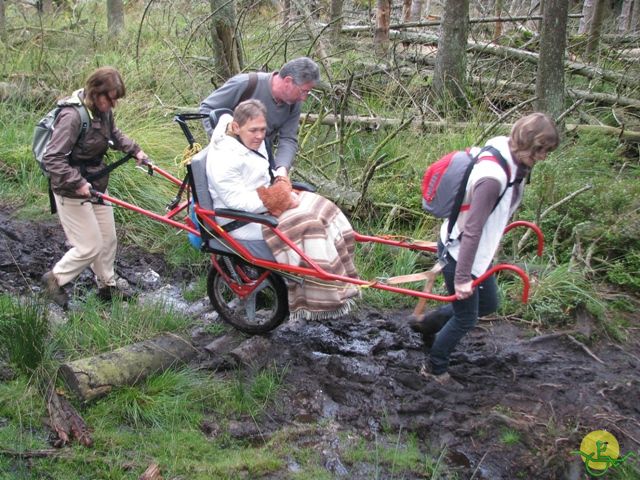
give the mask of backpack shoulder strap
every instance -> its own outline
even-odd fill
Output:
[[[255,72],[250,72],[249,74],[248,83],[245,89],[238,102],[239,103],[249,99],[253,96],[257,85],[258,79],[258,74]]]
[[[472,157],[460,183],[460,187],[456,195],[451,214],[448,219],[447,234],[448,241],[451,241],[451,233],[461,211],[466,191],[468,181],[472,171],[480,156],[484,152],[488,152],[492,154],[503,169],[507,177],[507,184],[503,192],[501,193],[492,209],[493,212],[507,191],[513,184],[510,174],[510,168],[506,160],[499,151],[499,150],[492,146],[485,146],[474,156]],[[471,156],[467,148],[466,153]]]
[[[462,177],[452,208],[451,213],[448,219],[447,238],[448,242],[451,238],[451,233],[460,213],[466,192],[466,187],[472,171],[482,150],[476,156],[472,156],[467,149],[466,153],[471,159]]]
[[[486,146],[478,153],[478,157],[483,151],[489,152],[496,159],[498,164],[502,167],[507,177],[507,189],[514,184],[511,180],[511,169],[505,158],[503,156],[498,149],[492,146]]]
[[[73,105],[80,115],[81,123],[81,128],[78,140],[82,138],[87,131],[89,127],[91,119],[88,111],[85,105],[84,104],[80,105]]]
[[[81,89],[73,92],[73,94],[68,98],[62,101],[58,102],[58,109],[65,107],[74,107],[80,116],[81,126],[76,144],[82,138],[88,129],[91,122],[92,117],[85,105],[80,95],[83,90]]]

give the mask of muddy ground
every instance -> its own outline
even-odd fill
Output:
[[[426,451],[436,456],[446,446],[445,461],[448,471],[457,473],[458,478],[497,479],[528,478],[544,479],[585,478],[584,466],[575,453],[583,437],[592,430],[607,429],[619,440],[622,453],[640,449],[640,344],[637,337],[638,319],[631,330],[632,341],[621,346],[604,339],[586,346],[593,324],[586,315],[577,320],[573,339],[564,333],[530,331],[520,324],[497,319],[482,322],[463,341],[452,358],[450,373],[463,387],[459,389],[440,386],[421,375],[421,367],[429,359],[418,336],[407,327],[408,310],[375,311],[364,305],[355,314],[336,321],[285,323],[267,336],[249,338],[233,333],[217,339],[205,333],[204,324],[216,320],[207,302],[199,302],[200,307],[178,301],[194,318],[193,341],[202,349],[196,365],[223,376],[230,368],[237,368],[237,357],[219,354],[243,342],[250,342],[252,366],[240,366],[250,375],[254,366],[274,362],[286,371],[285,388],[264,418],[224,420],[209,418],[202,427],[205,434],[214,435],[225,427],[232,436],[254,442],[265,442],[286,426],[289,440],[318,447],[326,467],[337,478],[363,479],[378,478],[425,478],[419,473],[386,469],[378,465],[350,463],[341,456],[348,443],[360,438],[382,442],[384,438],[396,438],[398,433],[416,435]],[[65,250],[63,231],[55,221],[34,223],[13,218],[9,207],[0,208],[0,291],[23,295],[36,291],[39,277]],[[179,284],[188,279],[188,272],[169,270],[160,256],[125,247],[118,256],[117,270],[142,296],[158,291],[158,282]],[[80,289],[91,288],[90,274],[83,275],[77,283]],[[287,469],[293,473],[301,468],[292,459]],[[203,348],[214,342],[215,355]],[[179,295],[178,288],[166,290],[168,295]],[[271,478],[287,478],[287,471]]]

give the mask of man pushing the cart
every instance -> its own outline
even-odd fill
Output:
[[[201,102],[199,110],[201,114],[208,114],[214,110],[223,109],[234,110],[239,103],[249,99],[259,100],[266,108],[267,131],[265,141],[270,165],[276,176],[287,176],[295,158],[298,148],[298,131],[302,101],[307,99],[311,91],[320,81],[320,74],[318,65],[308,57],[299,57],[284,64],[279,71],[243,73],[235,75]],[[213,131],[209,118],[205,118],[202,123],[210,138]]]

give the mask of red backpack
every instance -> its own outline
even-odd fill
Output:
[[[451,152],[441,158],[427,168],[422,181],[422,204],[425,211],[439,218],[449,218],[449,236],[460,212],[469,209],[469,205],[463,205],[466,188],[468,180],[480,154],[484,152],[490,152],[493,158],[487,156],[481,160],[493,160],[500,164],[507,176],[507,186],[497,200],[493,208],[494,210],[510,186],[512,186],[510,168],[507,162],[497,149],[488,145],[480,150],[477,155],[472,156],[469,149]]]

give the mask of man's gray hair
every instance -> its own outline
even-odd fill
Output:
[[[290,76],[296,85],[302,85],[311,82],[315,84],[319,82],[320,78],[319,66],[311,59],[307,57],[300,57],[290,61],[283,65],[279,72],[279,76],[284,79],[285,77]]]

